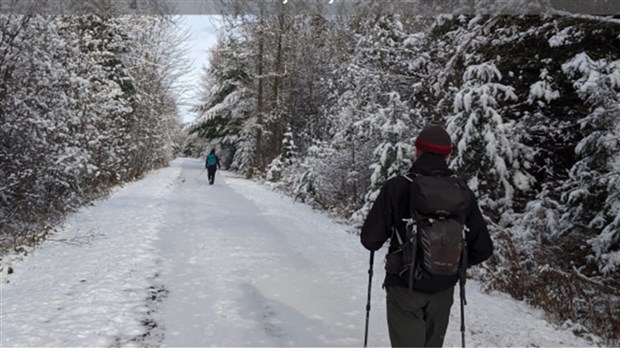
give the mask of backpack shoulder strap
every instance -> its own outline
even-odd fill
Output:
[[[402,176],[410,183],[409,195],[410,195],[409,199],[410,203],[409,211],[410,209],[410,214],[408,218],[404,218],[403,220],[407,225],[407,229],[411,228],[415,228],[416,221],[419,217],[417,213],[413,207],[412,196],[412,192],[414,180],[416,178],[422,177],[421,173],[413,172],[406,173]]]
[[[421,174],[414,172],[411,173],[408,173],[403,175],[403,177],[411,183],[413,182],[415,178],[423,176]]]
[[[461,223],[467,231],[469,230],[465,224],[465,222],[468,212],[471,210],[473,202],[471,198],[471,191],[469,187],[463,178],[455,173],[449,176],[453,184],[460,188],[467,196],[467,207],[466,211],[463,211],[461,216],[458,217]]]
[[[450,176],[452,178],[460,188],[466,191],[469,191],[469,188],[465,182],[462,177],[461,177],[455,173]]]

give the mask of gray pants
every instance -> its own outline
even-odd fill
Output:
[[[410,293],[408,288],[395,286],[386,288],[387,296],[387,316],[390,339],[392,347],[442,347],[449,320],[450,310],[453,303],[454,287],[437,293],[425,293],[414,290]]]

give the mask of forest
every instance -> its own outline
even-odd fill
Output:
[[[326,10],[329,3],[320,1],[299,11],[225,11],[217,44],[205,58],[209,62],[194,110],[199,116],[189,124],[180,124],[177,80],[184,72],[183,35],[175,21],[153,1],[149,12],[136,12],[137,1],[66,1],[76,14],[39,14],[35,11],[5,12],[0,13],[0,251],[26,251],[53,231],[68,213],[105,196],[119,185],[135,180],[179,155],[199,157],[214,146],[222,156],[224,168],[266,184],[358,228],[386,179],[406,172],[413,162],[413,141],[425,124],[443,124],[454,140],[449,166],[460,174],[477,195],[497,249],[491,260],[468,273],[486,284],[486,289],[502,291],[544,310],[555,322],[581,335],[597,334],[612,345],[620,342],[620,173],[620,17],[555,10],[551,0],[512,0],[511,5],[529,10],[512,15],[488,6],[493,0],[473,1],[485,12],[459,11],[458,7],[434,15],[391,12],[375,1],[341,13]]]
[[[620,235],[620,18],[557,11],[546,1],[527,1],[522,5],[539,6],[539,14],[473,13],[468,12],[418,16],[382,12],[378,4],[357,9],[354,13],[324,15],[324,7],[316,6],[297,16],[286,11],[225,16],[217,45],[209,54],[209,69],[204,74],[200,103],[195,108],[200,117],[183,128],[188,137],[183,150],[186,156],[204,156],[207,149],[218,148],[228,169],[262,181],[276,189],[330,213],[334,218],[359,227],[385,180],[406,172],[413,162],[413,142],[425,124],[443,124],[451,135],[454,149],[449,162],[475,192],[497,248],[492,260],[469,274],[485,282],[487,289],[500,290],[546,311],[552,319],[580,334],[595,333],[614,343],[619,339]]]
[[[73,2],[75,7],[58,15],[38,14],[34,9],[24,8],[0,15],[0,251],[21,250],[42,240],[63,220],[66,214],[98,198],[105,197],[114,187],[141,177],[150,170],[168,165],[181,148],[181,126],[177,111],[177,78],[182,72],[183,52],[178,45],[183,35],[170,17],[153,10],[153,15],[131,16],[131,9],[117,5],[97,8],[97,16],[92,9],[85,8],[83,16],[70,14],[91,3]],[[15,5],[35,5],[41,13],[41,4],[15,1]]]

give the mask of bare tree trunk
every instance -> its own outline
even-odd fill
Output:
[[[280,150],[279,148],[282,140],[282,127],[281,123],[282,121],[279,97],[280,86],[282,83],[283,52],[282,41],[285,29],[284,22],[285,21],[284,17],[281,13],[278,17],[279,25],[279,30],[277,36],[277,49],[274,70],[275,70],[273,87],[272,102],[272,109],[274,113],[274,118],[272,122],[272,127],[271,148],[270,159],[276,158]]]
[[[353,201],[356,205],[359,201],[358,200],[358,195],[357,178],[358,176],[357,173],[353,179]],[[354,142],[351,148],[352,163],[352,167],[356,172],[357,170],[356,155],[356,148]]]
[[[262,138],[263,114],[264,110],[263,99],[263,88],[264,80],[263,76],[264,42],[264,23],[262,17],[259,23],[258,47],[257,68],[258,80],[257,103],[256,138],[255,161],[256,166],[260,172],[264,172],[264,165],[262,155]]]

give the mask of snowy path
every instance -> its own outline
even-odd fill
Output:
[[[343,230],[304,206],[292,203],[273,194],[265,196],[263,189],[243,180],[227,177],[227,186],[219,176],[215,185],[209,187],[204,180],[194,180],[202,164],[197,162],[195,170],[188,170],[181,174],[182,185],[170,196],[171,209],[176,209],[165,222],[159,244],[166,266],[162,276],[162,282],[169,285],[170,295],[162,308],[161,318],[167,329],[166,344],[172,346],[215,346],[348,345],[359,345],[360,324],[364,316],[363,296],[357,292],[364,283],[362,258],[358,264],[348,262],[360,254],[359,245],[355,244],[356,237],[334,229]],[[348,273],[358,274],[359,282],[352,284],[351,278],[343,275]],[[236,191],[245,192],[246,197]]]
[[[171,165],[119,190],[111,198],[72,214],[62,231],[27,257],[13,262],[14,273],[1,282],[0,346],[87,346],[98,347],[121,346],[362,346],[367,283],[368,253],[361,246],[357,236],[347,233],[347,226],[335,224],[322,214],[251,182],[220,171],[214,186],[207,185],[201,161],[180,158]],[[477,282],[468,282],[467,345],[480,346],[588,346],[593,345],[567,331],[557,330],[546,322],[540,312],[500,294],[481,294]],[[384,293],[380,287],[383,275],[381,252],[376,255],[369,343],[373,346],[389,346],[385,321]],[[445,345],[460,346],[459,307],[454,305]]]

